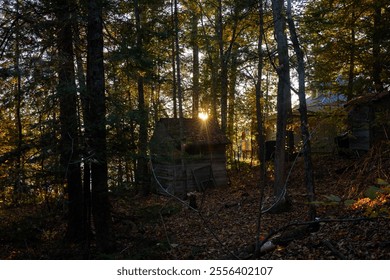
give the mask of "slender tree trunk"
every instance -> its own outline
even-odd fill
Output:
[[[286,128],[288,116],[288,104],[291,104],[291,100],[287,100],[291,97],[290,89],[290,85],[289,62],[287,37],[285,32],[286,24],[283,0],[272,0],[272,5],[274,25],[274,30],[277,42],[277,48],[279,64],[277,68],[278,77],[277,108],[277,128],[276,137],[275,160],[275,171],[274,192],[276,197],[280,199],[278,205],[281,210],[286,201],[285,197],[286,193],[285,183],[286,179],[286,170],[285,166],[286,154],[285,150],[286,138]]]
[[[200,93],[199,78],[200,74],[199,65],[199,55],[198,32],[198,24],[199,18],[196,12],[195,10],[192,16],[192,30],[191,37],[193,52],[193,77],[192,100],[193,98],[192,114],[193,118],[194,118],[198,117],[199,111],[199,101]]]
[[[236,91],[236,87],[238,74],[238,48],[237,44],[234,45],[231,57],[230,73],[229,77],[228,98],[228,135],[233,138],[234,131],[234,127],[233,129],[234,124],[235,104]]]
[[[267,71],[266,78],[266,83],[265,100],[265,116],[268,116],[271,110],[271,106],[269,101],[270,93],[269,95],[270,87],[270,77],[271,73],[268,69]]]
[[[144,78],[142,74],[139,74],[137,78],[138,100],[138,109],[140,114],[139,119],[139,124],[140,128],[139,135],[138,151],[139,155],[138,156],[137,173],[136,180],[138,185],[141,186],[144,197],[150,193],[150,186],[148,178],[147,155],[148,131],[148,115],[145,102],[144,89]],[[143,36],[141,28],[141,17],[139,5],[138,0],[134,0],[134,7],[136,22],[137,40],[136,44],[139,51],[142,53],[143,47]]]
[[[173,106],[174,118],[178,118],[177,107],[177,90],[176,71],[176,52],[179,50],[176,50],[175,45],[175,36],[172,36],[172,44],[171,42],[172,50],[172,56],[171,60],[172,64],[172,84],[173,102]],[[172,26],[172,30],[175,30],[175,17],[174,4],[174,0],[172,0],[171,3]]]
[[[179,29],[178,6],[178,0],[175,0],[174,10],[175,34],[176,57],[177,77],[177,88],[178,92],[179,110],[179,130],[180,140],[181,162],[181,166],[182,170],[181,179],[183,183],[185,192],[186,192],[187,188],[187,178],[185,164],[184,156],[185,150],[183,120],[184,115],[183,114],[183,101],[181,81],[181,63],[180,56],[179,33]]]
[[[179,1],[175,0],[174,5],[174,15],[175,35],[175,39],[176,59],[177,81],[177,87],[179,110],[179,118],[183,118],[183,98],[181,82],[181,65],[180,54],[179,33],[179,29],[178,8],[178,2]]]
[[[315,200],[315,189],[314,184],[313,165],[311,155],[311,149],[310,134],[308,124],[307,109],[305,89],[305,71],[304,54],[300,45],[294,22],[292,17],[291,6],[291,0],[287,0],[287,20],[290,32],[291,39],[297,59],[298,63],[298,76],[299,88],[298,92],[299,100],[299,109],[300,113],[301,129],[303,144],[303,150],[305,170],[305,180],[308,198],[309,205],[309,219],[314,220],[316,216],[316,211],[315,207],[313,203]]]
[[[214,59],[212,59],[210,54],[209,65],[211,73],[211,96],[212,100],[211,113],[213,119],[218,120],[218,78],[217,74],[218,70],[218,67],[216,67],[216,63],[214,63]]]
[[[16,108],[15,112],[16,118],[17,140],[17,147],[16,168],[16,173],[14,195],[15,193],[14,199],[17,201],[18,193],[23,191],[24,184],[23,149],[22,150],[24,134],[23,133],[21,110],[23,95],[21,85],[21,78],[22,80],[20,65],[20,58],[21,54],[20,47],[20,23],[19,19],[20,7],[20,1],[16,0],[15,4],[15,8],[17,15],[15,22],[15,52],[14,63],[16,75],[16,85],[15,89],[16,101]]]
[[[136,181],[135,176],[137,166],[137,162],[135,158],[136,157],[132,157],[130,168],[127,168],[127,170],[130,170],[130,174],[128,182],[132,182],[133,183]],[[130,140],[130,145],[134,150],[137,147],[136,142],[135,127],[136,125],[134,121],[131,121],[129,125],[130,125],[130,137],[129,142]],[[130,92],[128,92],[128,102],[131,106],[132,102],[132,97]],[[130,83],[130,80],[128,76],[127,79],[128,83]],[[128,163],[127,159],[126,162],[127,163]]]
[[[264,17],[263,0],[258,0],[259,10],[259,23],[258,46],[257,52],[258,54],[257,74],[256,89],[256,117],[257,123],[256,130],[257,134],[258,152],[258,157],[260,164],[260,188],[259,211],[257,223],[256,243],[255,254],[257,258],[260,254],[260,240],[263,196],[267,180],[266,175],[265,147],[265,142],[264,123],[262,103],[263,96],[262,89],[262,81],[263,63],[264,55],[262,50],[264,31]]]
[[[72,21],[69,3],[67,0],[57,0],[58,33],[57,37],[59,69],[58,78],[59,78],[57,90],[59,98],[60,110],[61,136],[61,157],[60,161],[64,182],[65,180],[68,196],[68,208],[69,206],[68,220],[67,239],[73,242],[83,240],[83,219],[82,215],[83,205],[79,145],[77,103],[77,92],[75,80]]]
[[[238,48],[237,44],[234,45],[231,56],[230,75],[228,91],[228,113],[227,134],[229,139],[233,139],[234,137],[234,128],[235,106],[235,102],[236,88],[238,69]],[[228,158],[232,163],[234,157],[233,152],[233,148],[231,147],[230,146]]]
[[[217,21],[216,28],[219,48],[220,70],[220,83],[221,101],[220,99],[221,104],[220,109],[221,107],[221,129],[225,134],[227,130],[227,112],[228,82],[228,69],[227,56],[224,51],[223,28],[222,0],[218,0],[218,4]]]
[[[218,69],[217,69],[214,57],[215,52],[213,51],[215,50],[212,45],[210,41],[210,36],[206,36],[205,39],[206,47],[207,53],[206,51],[207,58],[205,59],[207,64],[208,71],[210,71],[209,75],[210,77],[210,97],[209,101],[210,111],[211,118],[218,122],[218,115],[217,111],[218,99],[217,93],[218,89],[218,79],[217,75]],[[201,24],[203,28],[203,32],[206,33],[205,25],[203,19],[202,15],[200,18]]]
[[[110,205],[108,192],[107,148],[106,148],[105,89],[103,46],[103,21],[102,17],[103,5],[103,0],[88,0],[88,30],[87,38],[88,42],[87,69],[87,91],[89,119],[94,121],[89,128],[92,154],[91,165],[92,193],[92,212],[94,224],[96,232],[96,240],[98,249],[103,252],[109,252],[113,249]]]
[[[150,102],[154,112],[152,117],[150,118],[152,119],[154,124],[156,124],[159,120],[159,115],[160,117],[159,110],[160,100],[159,96],[160,96],[158,88],[157,90],[154,84],[151,87],[151,100]]]
[[[355,71],[355,59],[356,45],[355,47],[356,41],[356,34],[355,27],[353,24],[351,27],[351,38],[350,53],[349,66],[348,83],[347,96],[349,100],[353,98],[354,94],[353,95],[353,90]]]
[[[383,90],[383,83],[381,78],[382,66],[381,48],[382,36],[382,6],[381,1],[374,1],[374,16],[373,37],[372,41],[373,49],[373,74],[372,72],[374,87],[379,92]]]
[[[264,32],[264,13],[262,0],[258,0],[259,8],[259,24],[258,47],[258,58],[257,71],[258,73],[256,85],[256,113],[257,127],[257,131],[258,153],[258,157],[260,164],[260,168],[261,182],[265,185],[266,177],[265,154],[265,144],[264,121],[262,103],[263,96],[262,87],[262,82],[263,62],[264,56],[262,48]]]

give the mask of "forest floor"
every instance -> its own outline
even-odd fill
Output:
[[[317,218],[321,221],[316,229],[309,232],[299,230],[308,220],[309,205],[307,201],[304,180],[303,159],[299,157],[295,163],[289,163],[291,174],[287,184],[287,191],[291,206],[289,211],[278,214],[265,213],[261,215],[260,230],[260,239],[268,238],[275,245],[273,249],[262,254],[261,259],[390,259],[390,149],[390,145],[386,143],[373,149],[368,153],[358,158],[348,158],[336,156],[314,156]],[[153,195],[146,198],[131,195],[125,191],[113,193],[112,199],[113,213],[113,222],[117,251],[109,255],[98,255],[92,246],[87,257],[96,259],[253,259],[257,233],[257,224],[259,217],[259,207],[258,168],[242,163],[229,172],[231,183],[227,188],[211,188],[202,193],[196,193],[197,210],[188,207],[188,202],[165,196]],[[0,259],[81,259],[85,256],[80,248],[63,246],[62,240],[66,225],[61,211],[55,210],[48,211],[44,206],[0,208]],[[265,191],[265,206],[272,204],[271,186]]]

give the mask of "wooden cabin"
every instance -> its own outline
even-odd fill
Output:
[[[325,93],[312,97],[306,98],[307,114],[311,137],[311,150],[313,153],[324,154],[332,153],[337,149],[334,138],[344,130],[343,121],[345,114],[343,107],[346,101],[346,96],[340,94]],[[292,108],[292,123],[288,125],[287,140],[289,146],[294,147],[292,156],[295,156],[295,152],[300,151],[303,145],[302,140],[301,125],[300,120],[299,103]],[[275,150],[276,138],[276,128],[277,114],[273,114],[266,119],[266,141],[265,146],[266,159],[269,160],[273,158]]]
[[[196,191],[201,191],[209,187],[227,186],[228,182],[226,167],[226,147],[230,142],[227,137],[223,134],[216,122],[212,120],[203,120],[196,118],[182,118],[182,133],[180,130],[180,119],[166,118],[162,118],[157,122],[150,146],[152,160],[151,165],[153,176],[152,184],[156,191],[161,193],[168,192],[175,195],[184,196],[189,192]]]
[[[388,140],[390,131],[390,92],[388,91],[362,96],[349,101],[345,106],[348,112],[348,125],[351,134],[349,138],[349,148],[358,151],[366,151],[370,149],[375,142],[382,140]]]
[[[334,139],[343,131],[345,130],[345,114],[343,107],[347,100],[346,96],[342,94],[332,93],[324,93],[316,96],[307,98],[308,119],[311,130],[311,148],[313,153],[326,154],[333,153],[338,149]]]

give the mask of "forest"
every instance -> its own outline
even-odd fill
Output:
[[[390,259],[390,4],[387,0],[18,0],[0,0],[0,259],[48,260],[89,259],[179,259],[301,259],[320,260]]]

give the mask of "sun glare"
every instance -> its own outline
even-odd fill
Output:
[[[207,113],[203,112],[200,112],[198,115],[199,118],[204,121],[208,119],[208,117],[209,117]]]

